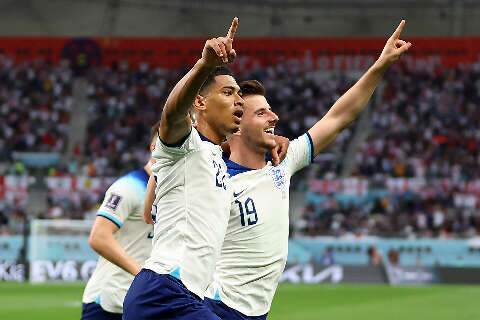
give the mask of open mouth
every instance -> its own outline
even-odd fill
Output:
[[[274,135],[274,128],[272,127],[270,128],[264,129],[264,132],[271,135]]]
[[[241,109],[237,109],[233,114],[236,119],[235,119],[237,123],[240,123],[241,119],[243,115],[243,110]]]

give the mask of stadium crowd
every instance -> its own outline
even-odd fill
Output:
[[[88,75],[90,100],[88,136],[85,148],[87,158],[93,159],[94,167],[92,175],[105,176],[114,176],[143,164],[148,156],[147,150],[150,128],[159,115],[170,90],[185,70],[171,71],[159,68],[152,68],[146,63],[142,64],[135,70],[130,70],[128,64],[121,63],[113,66],[93,69]],[[266,68],[257,68],[240,74],[239,79],[258,79],[265,84],[270,103],[281,119],[276,132],[290,138],[294,138],[301,135],[321,117],[341,94],[352,84],[352,80],[344,75],[336,76],[320,76],[295,64],[284,63]],[[327,154],[338,154],[343,151],[352,131],[347,130]],[[325,170],[339,163],[332,157],[325,156],[321,158],[329,160],[327,165],[322,166]],[[336,172],[339,168],[333,168]]]
[[[129,170],[135,169],[144,165],[149,156],[148,150],[150,129],[154,122],[158,119],[169,90],[181,75],[181,70],[171,71],[159,68],[152,68],[146,63],[142,64],[135,70],[130,70],[128,64],[121,63],[108,67],[92,68],[87,77],[89,84],[88,94],[90,99],[88,132],[85,148],[85,156],[94,162],[89,175],[98,176],[116,176]]]
[[[426,179],[430,186],[416,192],[409,190],[399,194],[392,193],[379,197],[370,197],[369,201],[358,203],[354,201],[337,201],[338,197],[331,195],[319,207],[308,201],[302,218],[296,228],[305,234],[361,235],[414,236],[433,237],[473,236],[480,234],[480,205],[477,200],[478,190],[463,190],[462,185],[467,182],[476,183],[480,176],[480,129],[478,125],[480,96],[480,64],[463,65],[456,69],[446,69],[433,63],[421,65],[404,64],[393,68],[386,75],[384,88],[380,91],[380,98],[371,115],[371,130],[366,142],[360,145],[356,156],[352,176],[377,181],[384,181],[389,178],[399,178]]]
[[[0,133],[0,162],[12,161],[12,152],[16,151],[43,152],[62,152],[66,149],[71,110],[73,105],[72,90],[73,81],[72,72],[67,62],[63,61],[56,65],[41,61],[35,61],[16,64],[6,56],[0,55],[0,125],[2,129]]]
[[[359,237],[375,235],[390,237],[440,237],[444,238],[463,237],[471,237],[480,234],[480,217],[476,195],[451,192],[443,192],[427,195],[409,192],[399,195],[388,194],[381,197],[374,198],[369,201],[357,203],[343,201],[334,195],[329,195],[321,203],[316,205],[307,200],[300,219],[292,222],[294,231],[301,234],[313,236],[318,235],[329,235],[343,237]]]
[[[477,123],[480,118],[480,64],[475,64],[462,66],[456,69],[446,69],[434,64],[421,67],[406,64],[402,67],[393,68],[386,75],[385,84],[379,106],[375,108],[372,118],[372,130],[367,142],[363,144],[356,158],[356,169],[354,174],[369,176],[381,173],[390,176],[403,177],[449,178],[455,181],[476,179],[480,177],[479,167],[480,163],[480,128]]]
[[[129,170],[142,167],[149,156],[148,147],[151,126],[161,112],[166,96],[185,70],[169,70],[158,68],[153,68],[146,63],[141,64],[136,68],[130,68],[125,62],[110,66],[94,68],[87,74],[89,103],[87,140],[84,149],[85,164],[80,172],[88,176],[118,176]],[[299,65],[287,62],[266,68],[255,68],[240,75],[241,79],[259,79],[266,85],[269,101],[281,120],[276,131],[290,138],[298,137],[309,128],[324,114],[340,94],[351,85],[353,80],[344,75],[320,75],[313,73]],[[101,200],[101,195],[89,196],[87,192],[70,196],[49,196],[49,209],[45,217],[81,218],[82,213],[94,210],[96,203]],[[328,170],[339,171],[339,162],[337,158],[345,149],[352,130],[348,129],[339,137],[339,141],[320,157],[321,167],[324,172]],[[52,170],[54,176],[64,176],[71,168],[58,167]]]
[[[349,235],[424,236],[433,237],[470,236],[480,233],[480,216],[475,193],[458,187],[461,181],[474,181],[479,178],[480,154],[480,130],[474,120],[480,118],[480,112],[476,107],[480,102],[480,68],[478,64],[466,65],[456,69],[444,69],[435,64],[411,65],[404,63],[390,70],[370,112],[371,125],[367,140],[358,146],[351,176],[368,180],[380,190],[352,200],[338,193],[321,194],[308,190],[307,183],[301,180],[335,179],[340,176],[344,155],[356,129],[356,123],[343,132],[338,138],[294,184],[294,188],[305,193],[305,206],[300,209],[300,219],[292,219],[292,231],[297,234],[316,235],[327,234],[339,236]],[[87,138],[80,157],[88,161],[82,170],[73,170],[64,166],[55,169],[51,176],[63,176],[71,172],[92,177],[114,177],[143,165],[148,157],[149,129],[160,113],[169,91],[185,70],[156,69],[145,62],[134,69],[124,62],[107,67],[95,67],[87,73],[89,104]],[[70,109],[72,105],[72,76],[68,65],[53,66],[39,62],[15,65],[3,56],[0,60],[0,90],[2,123],[6,128],[0,137],[0,154],[3,160],[10,159],[11,151],[65,151]],[[273,66],[238,71],[238,79],[258,79],[265,85],[269,102],[280,118],[276,133],[292,138],[301,135],[326,113],[330,107],[356,80],[357,74],[315,71],[307,65],[291,61],[286,61]],[[101,191],[93,196],[87,191],[60,196],[50,188],[48,209],[42,216],[48,218],[83,218],[91,215],[102,196]],[[426,188],[401,192],[389,192],[384,184],[378,182],[389,178],[446,179],[453,182],[449,188]],[[21,114],[28,120],[17,126]],[[11,215],[2,214],[0,223]]]

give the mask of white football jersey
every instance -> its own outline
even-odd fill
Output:
[[[149,255],[152,247],[153,227],[143,222],[143,214],[144,198],[149,175],[145,170],[141,169],[129,173],[114,182],[107,191],[103,202],[97,212],[97,216],[101,216],[111,221],[120,228],[114,235],[115,238],[128,255],[141,265]],[[98,302],[104,310],[114,313],[122,313],[123,300],[134,276],[100,256],[95,270],[87,284],[82,299],[84,303]]]
[[[158,138],[152,156],[157,160],[152,169],[156,182],[154,205],[153,209],[157,212],[155,216],[153,248],[150,258],[146,261],[145,268],[160,274],[169,274],[181,280],[184,285],[192,292],[203,299],[205,291],[212,280],[216,261],[219,255],[227,227],[232,193],[228,184],[227,168],[222,157],[222,151],[221,147],[209,141],[193,127],[191,132],[181,146],[174,147],[165,145]]]
[[[226,161],[234,196],[232,203],[227,231],[217,265],[213,283],[208,288],[206,296],[213,299],[221,301],[230,307],[248,316],[260,316],[268,313],[281,275],[286,263],[288,252],[289,218],[289,189],[291,176],[296,172],[311,163],[313,147],[310,137],[308,133],[290,142],[286,157],[277,168],[268,163],[264,168],[257,170],[249,169],[230,161]]]

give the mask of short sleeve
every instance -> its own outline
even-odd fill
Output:
[[[156,140],[155,148],[152,152],[152,157],[158,160],[166,159],[171,160],[177,160],[181,158],[188,153],[199,149],[201,145],[201,139],[196,129],[192,127],[190,133],[177,145],[168,145],[162,142],[159,135]]]
[[[281,163],[280,165],[284,166],[291,175],[295,173],[313,162],[313,142],[308,132],[303,135],[291,141],[289,145],[286,157]]]
[[[109,220],[113,223],[119,228],[122,227],[124,222],[128,217],[134,210],[134,204],[135,202],[134,195],[130,189],[132,189],[124,186],[123,180],[117,180],[107,191],[105,195],[104,199],[100,207],[97,212],[97,216],[101,216]]]

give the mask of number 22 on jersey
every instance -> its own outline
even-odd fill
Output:
[[[222,174],[222,166],[216,162],[214,161],[213,160],[213,165],[216,171],[216,186],[224,189],[225,190],[226,190],[225,181],[224,183],[225,177],[225,173],[223,172]]]

